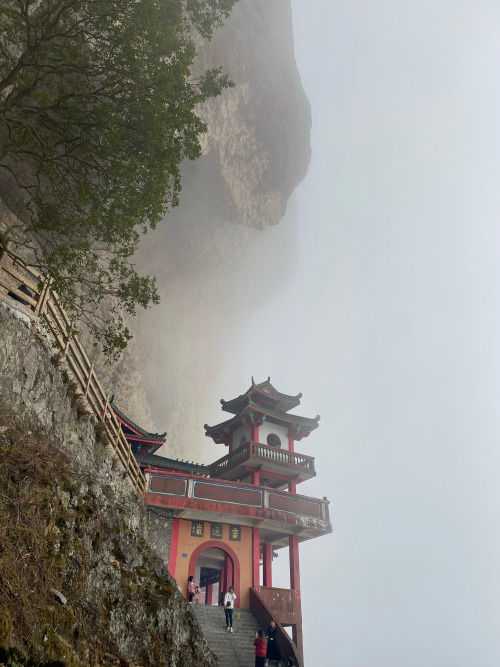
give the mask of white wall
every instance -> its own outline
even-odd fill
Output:
[[[275,433],[280,437],[281,441],[281,449],[289,450],[288,433],[288,428],[281,425],[276,424],[266,421],[259,427],[259,442],[263,444],[267,444],[267,436],[271,433]]]
[[[243,426],[233,432],[233,446],[235,449],[239,447],[241,438],[244,436],[247,441],[250,441],[251,437],[251,430],[249,426]]]

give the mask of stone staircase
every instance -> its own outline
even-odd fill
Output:
[[[254,667],[255,661],[255,652],[253,641],[259,626],[256,619],[249,609],[235,609],[233,613],[233,633],[227,632],[223,607],[192,604],[191,607],[195,613],[211,650],[217,655],[220,667]]]

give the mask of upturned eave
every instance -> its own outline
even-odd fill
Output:
[[[236,415],[241,411],[248,400],[258,404],[270,405],[273,409],[287,412],[299,405],[302,394],[300,393],[295,396],[281,393],[276,390],[270,382],[270,378],[266,381],[255,385],[252,377],[252,386],[243,394],[235,398],[228,401],[221,399],[222,410]]]
[[[225,442],[230,433],[237,428],[256,416],[263,417],[268,421],[289,427],[294,435],[295,439],[300,439],[307,436],[312,430],[316,429],[319,425],[320,416],[318,414],[314,419],[288,413],[280,412],[264,406],[255,403],[247,398],[247,403],[241,412],[228,420],[213,426],[205,425],[206,435],[214,439],[214,441]]]

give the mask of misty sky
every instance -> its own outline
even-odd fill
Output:
[[[313,110],[312,159],[308,175],[297,191],[300,220],[300,258],[294,281],[264,309],[251,314],[238,354],[222,381],[226,400],[245,391],[253,374],[258,382],[269,376],[279,391],[304,394],[301,413],[307,416],[322,415],[320,429],[300,443],[300,451],[316,456],[318,476],[299,489],[303,494],[330,498],[334,533],[301,546],[306,664],[346,667],[497,667],[500,663],[500,350],[500,233],[499,208],[500,143],[500,2],[477,0],[293,0],[297,63]],[[283,551],[275,585],[289,585],[284,575],[286,555]]]

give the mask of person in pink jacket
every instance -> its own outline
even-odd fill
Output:
[[[194,582],[194,576],[189,576],[188,579],[187,589],[188,595],[188,603],[192,603],[194,598],[196,594],[200,592],[199,586]]]

